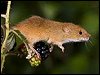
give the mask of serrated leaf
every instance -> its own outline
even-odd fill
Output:
[[[1,46],[5,38],[5,29],[4,25],[1,25]]]
[[[15,43],[15,38],[14,34],[11,33],[8,38],[6,45],[7,50],[10,51],[13,47]]]

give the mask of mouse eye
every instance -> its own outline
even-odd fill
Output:
[[[82,31],[79,31],[79,34],[82,35]]]

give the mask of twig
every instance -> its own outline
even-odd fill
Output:
[[[2,45],[1,52],[2,54],[4,52],[5,46],[7,39],[7,38],[9,34],[9,29],[10,31],[9,26],[9,17],[10,7],[11,1],[8,1],[8,3],[6,15],[5,21],[6,29],[6,34],[5,39]]]
[[[6,15],[5,14],[1,14],[1,18],[2,17],[6,19]]]
[[[26,47],[27,51],[29,50],[27,43],[23,40],[21,36],[19,35],[18,34],[16,31],[12,30],[10,31],[13,32],[15,34],[22,40]]]
[[[6,31],[6,35],[3,43],[1,49],[1,73],[2,71],[4,66],[5,58],[7,54],[6,53],[6,43],[9,33],[10,29],[9,28],[9,17],[10,9],[11,1],[8,1],[7,9],[6,14],[6,15],[1,14],[3,15],[0,16],[5,18]]]

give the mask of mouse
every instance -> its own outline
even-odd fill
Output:
[[[40,57],[39,53],[34,49],[34,45],[35,43],[40,41],[42,40],[47,41],[47,43],[54,45],[57,45],[62,51],[63,53],[64,51],[64,46],[63,48],[62,44],[70,42],[77,42],[88,41],[91,35],[83,28],[80,26],[72,23],[66,22],[60,22],[49,19],[44,18],[39,16],[35,16],[35,15],[31,17],[28,18],[23,21],[20,22],[11,28],[14,30],[16,30],[20,31],[21,34],[25,37],[28,42],[29,48],[30,46],[31,51],[29,51],[29,56],[28,54],[27,59],[30,59],[32,57],[31,54],[33,52],[35,52],[36,53],[38,57]],[[51,53],[53,49],[53,45],[52,47],[50,50]]]

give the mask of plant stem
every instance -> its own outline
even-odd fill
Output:
[[[3,43],[1,49],[1,73],[2,71],[2,70],[4,66],[5,59],[6,55],[6,42],[10,31],[9,26],[9,17],[10,9],[11,1],[8,1],[7,9],[5,19],[6,31],[6,35]]]
[[[6,18],[6,15],[5,14],[1,14],[1,17]]]
[[[13,30],[10,31],[17,35],[20,39],[21,40],[22,40],[26,47],[27,51],[29,50],[28,45],[27,44],[17,32]]]

